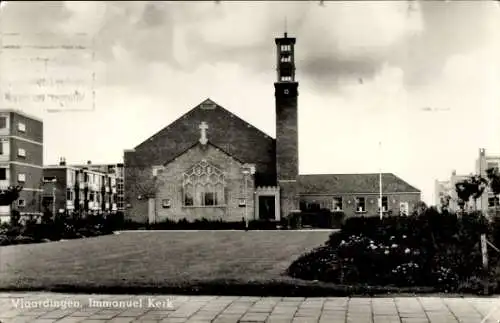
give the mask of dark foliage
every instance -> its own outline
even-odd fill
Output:
[[[10,186],[5,190],[0,190],[0,205],[4,206],[9,205],[10,205],[16,200],[19,198],[19,192],[23,189],[22,186]]]
[[[381,286],[437,286],[443,290],[457,290],[466,286],[475,286],[473,280],[482,277],[482,259],[480,247],[480,234],[489,233],[492,227],[479,211],[459,216],[445,212],[440,214],[435,208],[422,209],[421,214],[408,217],[389,216],[382,219],[378,217],[359,217],[347,219],[343,225],[340,232],[332,235],[326,245],[301,257],[289,267],[288,274],[293,277],[309,280],[321,280],[331,282],[339,281],[348,284],[365,284]],[[332,268],[340,268],[337,276],[332,275]],[[496,235],[500,236],[498,228]]]
[[[299,229],[304,227],[319,228],[340,228],[342,223],[344,219],[344,213],[340,212],[332,212],[328,209],[321,209],[317,210],[312,210],[302,211],[299,213],[292,213],[286,217],[284,217],[282,225],[287,227],[291,229]]]
[[[124,223],[123,214],[119,212],[115,214],[102,214],[98,215],[74,213],[73,214],[61,213],[54,215],[49,211],[44,212],[40,219],[34,218],[26,220],[22,225],[20,222],[14,210],[11,217],[11,223],[2,227],[0,233],[0,245],[53,241],[57,241],[63,239],[74,239],[97,236],[105,234],[110,234],[114,231],[122,228]]]
[[[237,221],[231,222],[220,220],[211,220],[203,218],[192,221],[182,219],[178,221],[167,219],[157,223],[144,225],[136,224],[132,222],[127,222],[125,226],[129,229],[140,229],[143,225],[145,229],[154,230],[245,230],[245,221]],[[277,221],[263,220],[251,220],[248,224],[248,230],[274,230],[278,229],[281,223]]]

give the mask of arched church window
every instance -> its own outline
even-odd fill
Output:
[[[201,162],[193,166],[183,174],[183,201],[184,206],[216,206],[225,205],[225,196],[224,192],[225,186],[224,174],[221,170],[204,160],[201,161]]]

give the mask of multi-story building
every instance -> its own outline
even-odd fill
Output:
[[[460,209],[458,197],[456,191],[456,183],[470,178],[474,174],[464,175],[457,175],[454,170],[449,181],[435,181],[435,202],[437,206],[441,206],[441,199],[448,195],[450,202],[448,208],[451,211],[455,212]],[[480,198],[475,201],[471,198],[468,204],[469,209],[475,209],[483,211],[485,214],[489,214],[495,211],[495,206],[500,207],[499,197],[494,195],[493,191],[488,186]],[[487,177],[487,170],[493,168],[500,168],[500,156],[486,155],[486,150],[481,147],[475,166],[475,174],[479,175],[486,179]]]
[[[443,181],[435,180],[435,203],[437,207],[441,210],[443,201],[448,199],[448,204],[447,209],[451,212],[456,212],[460,210],[460,201],[457,194],[456,189],[456,184],[471,177],[472,174],[469,175],[457,174],[454,169],[449,180]],[[471,209],[475,207],[474,201],[470,200],[467,206]]]
[[[21,186],[22,188],[18,199],[10,205],[6,205],[0,206],[0,220],[5,221],[9,220],[12,209],[18,210],[22,216],[37,215],[41,214],[40,204],[42,192],[43,156],[43,124],[42,120],[19,111],[11,110],[0,110],[0,191],[4,191],[10,186]]]
[[[91,213],[114,212],[118,211],[117,204],[117,183],[115,174],[111,172],[98,170],[98,167],[94,168],[89,164],[84,166],[66,165],[65,159],[61,159],[59,165],[53,165],[45,166],[43,179],[44,183],[43,207],[53,212],[62,212],[67,211],[70,213],[80,211]]]
[[[123,211],[125,206],[124,205],[124,167],[123,163],[111,164],[94,164],[89,161],[84,165],[71,165],[74,167],[81,168],[85,168],[107,174],[113,175],[116,180],[116,202],[118,211]]]
[[[480,175],[485,178],[487,178],[487,170],[494,168],[499,169],[500,165],[500,156],[486,155],[486,150],[482,148],[479,151],[479,155],[476,161],[476,173]],[[492,190],[488,188],[481,197],[478,201],[478,207],[486,213],[491,213],[495,211],[495,207],[500,208],[499,197],[494,194]]]

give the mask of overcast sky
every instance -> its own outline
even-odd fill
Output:
[[[500,9],[498,2],[480,1],[388,1],[326,2],[321,7],[318,2],[178,2],[44,2],[3,3],[0,15],[0,28],[3,33],[19,33],[23,43],[61,44],[77,33],[86,33],[95,55],[93,65],[83,58],[69,62],[85,72],[95,71],[95,109],[91,112],[48,112],[36,104],[20,104],[16,107],[44,119],[45,164],[55,163],[64,155],[69,163],[122,161],[123,151],[134,147],[208,97],[270,135],[275,136],[274,96],[275,66],[275,37],[283,35],[286,18],[288,34],[297,38],[296,55],[299,86],[300,173],[337,173],[378,172],[380,165],[385,172],[393,172],[423,191],[424,200],[432,203],[434,179],[448,179],[453,169],[466,174],[472,172],[480,146],[492,154],[500,154]],[[19,65],[7,63],[4,55],[1,76],[4,81],[19,74]],[[81,103],[88,109],[93,105],[88,100]],[[34,33],[52,33],[42,37]],[[382,141],[382,154],[377,146]],[[91,93],[89,80],[86,90]]]

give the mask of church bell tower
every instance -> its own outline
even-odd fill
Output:
[[[285,31],[284,37],[275,39],[277,50],[277,80],[274,84],[275,88],[276,130],[276,157],[277,181],[280,188],[281,212],[281,216],[287,216],[290,211],[298,209],[297,184],[296,184],[298,173],[298,110],[297,106],[298,90],[298,82],[295,81],[295,53],[294,48],[296,39],[288,37]]]

